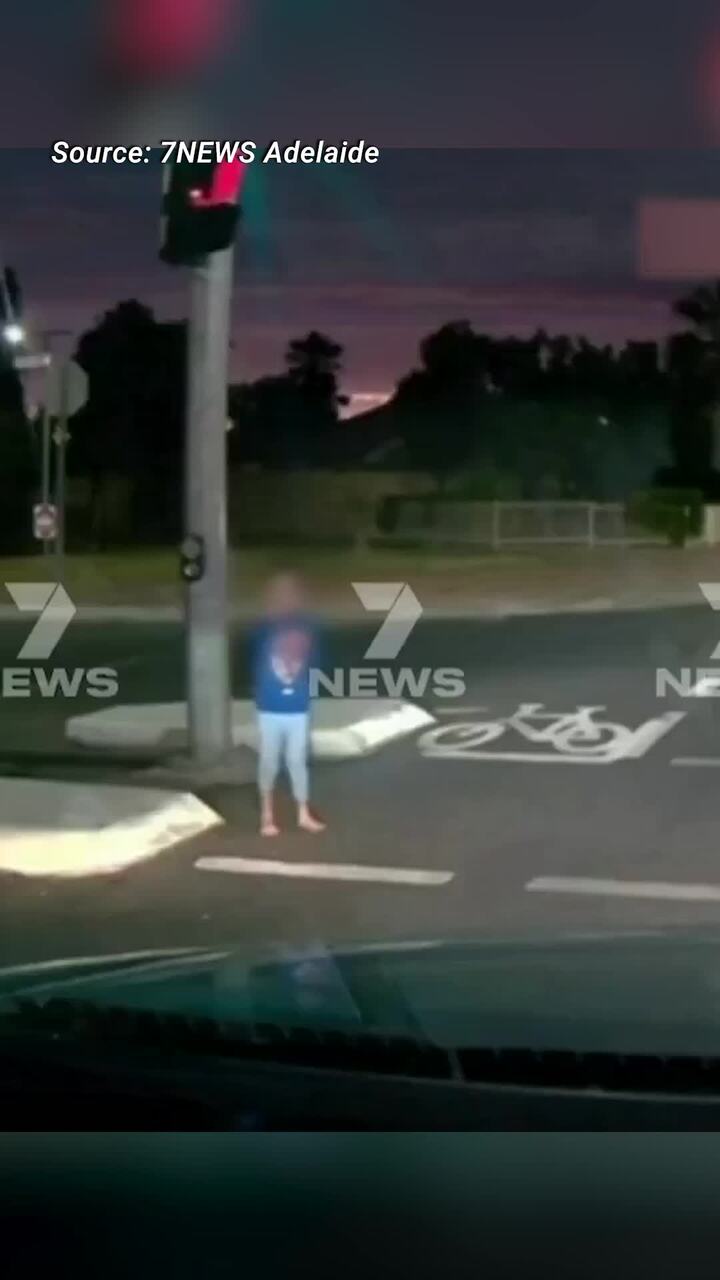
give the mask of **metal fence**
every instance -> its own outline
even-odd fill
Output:
[[[536,545],[541,544],[586,546],[662,544],[666,539],[631,521],[623,504],[558,501],[435,501],[429,503],[416,499],[409,499],[400,505],[396,526],[392,534],[385,535],[387,541],[486,547],[497,549],[506,546]]]

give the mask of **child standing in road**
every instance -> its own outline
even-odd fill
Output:
[[[267,838],[276,836],[280,833],[275,818],[274,793],[280,769],[286,766],[297,811],[298,827],[313,834],[325,830],[324,824],[314,817],[309,808],[310,674],[317,652],[317,628],[304,610],[303,590],[294,575],[282,574],[272,580],[267,588],[265,620],[257,627],[253,637],[254,691],[258,719],[259,745],[258,783],[260,798],[260,833]]]

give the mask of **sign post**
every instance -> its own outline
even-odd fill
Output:
[[[47,509],[50,504],[50,459],[51,451],[50,428],[50,412],[48,407],[49,389],[51,384],[53,360],[50,350],[37,352],[23,352],[13,358],[13,367],[20,373],[34,372],[45,369],[45,391],[39,417],[41,448],[41,502],[33,508],[34,527],[37,512],[42,507]],[[45,535],[35,531],[34,536],[42,540],[43,554],[48,555],[56,535],[56,524],[51,535]]]
[[[52,416],[58,420],[52,436],[56,448],[55,501],[57,527],[54,543],[57,566],[58,581],[62,581],[66,534],[66,448],[69,441],[68,419],[86,403],[88,392],[88,377],[82,368],[73,360],[64,360],[53,366],[49,375],[43,425],[43,487],[47,483],[49,491],[49,423]]]

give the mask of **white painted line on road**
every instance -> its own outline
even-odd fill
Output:
[[[437,716],[449,715],[453,716],[462,714],[464,716],[474,714],[487,713],[488,708],[484,706],[468,706],[461,704],[456,704],[451,707],[445,706],[436,706],[432,708],[432,715]]]
[[[573,713],[537,713],[532,707],[526,708],[523,704],[514,715],[474,724],[465,722],[433,728],[422,735],[418,741],[418,748],[423,758],[531,763],[574,763],[606,765],[643,756],[685,717],[686,712],[666,712],[633,729],[620,724],[595,722],[591,718],[596,708],[580,707]],[[497,741],[507,729],[530,741],[552,747],[551,751],[486,750],[486,745]],[[534,718],[549,722],[548,727],[538,730],[531,725]],[[591,726],[600,742],[594,741],[589,731]]]
[[[678,766],[698,767],[707,766],[720,766],[720,757],[676,757],[671,760],[671,765]]]
[[[416,887],[437,887],[449,883],[454,877],[455,872],[348,864],[298,863],[282,861],[225,856],[201,857],[194,864],[197,869],[248,875],[265,875],[283,877],[412,885]]]
[[[483,751],[438,748],[423,750],[421,754],[425,759],[438,760],[462,760],[552,764],[550,763],[593,765],[608,765],[617,763],[617,757],[583,756],[562,755],[558,752],[554,755],[544,755],[537,752]]]
[[[539,877],[528,882],[525,887],[528,892],[559,893],[634,898],[705,902],[720,902],[720,885],[686,884],[677,883],[632,881],[575,877]]]

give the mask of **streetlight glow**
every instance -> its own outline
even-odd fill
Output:
[[[17,323],[12,322],[6,324],[3,329],[3,338],[12,346],[19,346],[24,342],[26,335],[23,326]]]

